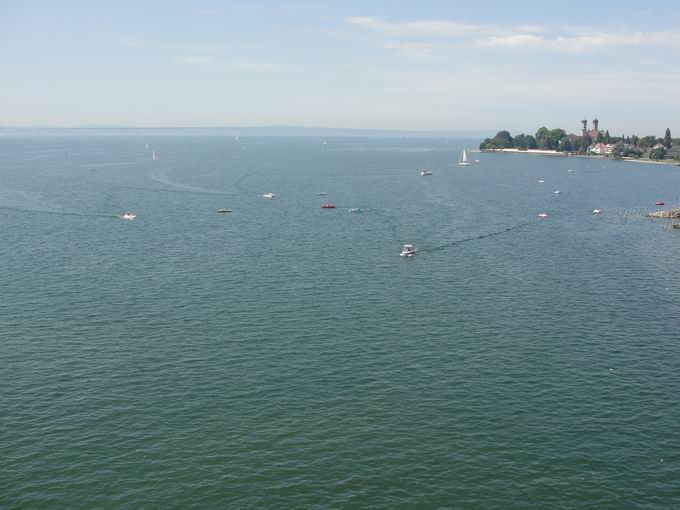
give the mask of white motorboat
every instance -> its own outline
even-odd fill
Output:
[[[133,220],[136,218],[136,214],[135,214],[131,212],[125,212],[122,216],[123,219],[128,220]]]
[[[543,180],[538,180],[538,183],[545,183],[545,181]]]
[[[328,194],[325,192],[318,192],[317,195],[320,196],[325,196]]]
[[[274,193],[270,192],[268,192],[261,195],[261,196],[265,198],[271,199],[275,197]]]
[[[544,219],[548,218],[548,214],[544,212],[540,213],[538,215],[539,218]]]
[[[560,194],[563,193],[559,190],[556,190],[552,193],[556,194]]]
[[[221,208],[216,211],[219,213],[228,213],[232,212],[232,210],[227,208]]]
[[[603,211],[601,209],[597,208],[593,209],[593,214],[599,214]]]
[[[472,164],[468,161],[467,153],[465,149],[464,149],[458,162],[458,165],[463,166],[468,166]]]
[[[410,257],[415,255],[416,254],[416,250],[413,245],[407,244],[405,244],[402,249],[400,253],[400,256],[405,257]]]
[[[432,172],[426,169],[425,169],[420,172],[421,177],[422,176],[428,176],[433,175]]]

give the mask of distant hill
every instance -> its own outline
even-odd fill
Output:
[[[465,138],[476,139],[480,137],[489,135],[490,131],[433,131],[360,129],[304,127],[298,126],[214,127],[163,128],[149,127],[145,128],[103,125],[84,125],[75,127],[33,126],[0,126],[0,134],[77,134],[84,135],[88,134],[133,135],[187,135],[242,136],[303,137],[397,137],[430,138]]]

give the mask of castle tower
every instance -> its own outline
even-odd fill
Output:
[[[593,130],[598,131],[598,125],[599,121],[596,117],[594,120],[593,118]]]
[[[585,136],[587,132],[587,119],[584,119],[581,121],[582,125],[582,136],[586,137]]]

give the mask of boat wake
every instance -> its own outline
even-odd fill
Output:
[[[135,190],[139,190],[162,193],[188,194],[207,195],[232,196],[236,194],[230,193],[225,192],[197,189],[168,188],[139,187],[135,186],[123,186],[126,188]]]
[[[211,195],[229,195],[228,193],[201,187],[188,185],[174,181],[162,175],[162,176],[151,174],[148,178],[171,187],[173,189],[157,189],[154,191],[179,192]]]
[[[487,233],[472,237],[461,239],[437,246],[429,248],[418,249],[418,253],[421,254],[435,252],[447,249],[460,244],[485,239],[491,237],[503,235],[509,232],[523,228],[531,224],[530,222],[526,222],[520,224],[508,227],[502,230]]]
[[[42,214],[61,216],[93,217],[114,218],[121,218],[122,216],[118,214],[91,212],[85,212],[65,211],[45,209],[32,209],[8,206],[0,206],[0,209],[23,213]]]

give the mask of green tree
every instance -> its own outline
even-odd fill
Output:
[[[657,139],[655,136],[649,135],[644,137],[645,142],[647,147],[652,147],[657,143]]]
[[[582,138],[582,143],[581,148],[582,152],[587,152],[589,147],[592,143],[592,141],[591,137],[587,134]]]
[[[630,140],[633,146],[636,147],[638,146],[639,142],[639,138],[637,135],[633,135]]]
[[[503,130],[497,133],[492,140],[501,148],[513,148],[513,139],[508,131]]]
[[[662,148],[655,148],[657,149],[652,149],[649,154],[649,158],[653,160],[660,160],[664,158],[665,154],[665,150]]]
[[[595,143],[602,143],[603,141],[603,136],[601,132],[598,132],[598,134],[596,138]]]
[[[672,141],[670,129],[668,127],[665,132],[664,139],[664,145],[666,149],[670,149],[672,145]]]
[[[550,133],[550,132],[546,127],[542,127],[537,130],[537,131],[535,135],[535,139],[537,143],[537,146],[544,147],[544,145],[545,139],[549,137]]]
[[[508,131],[500,131],[492,138],[486,138],[480,145],[480,149],[494,149],[513,148],[513,139]]]
[[[526,135],[523,133],[520,134],[515,136],[513,142],[514,147],[520,149],[527,149]]]
[[[611,138],[608,130],[607,130],[604,135],[603,140],[604,143],[607,144],[611,143]]]
[[[573,149],[572,143],[569,137],[568,136],[564,136],[560,141],[559,148],[559,150],[566,152],[571,152]]]
[[[537,147],[537,142],[534,136],[530,135],[526,135],[525,139],[526,141],[526,145],[527,149],[536,149]]]
[[[562,129],[561,128],[558,128],[550,130],[550,137],[553,141],[553,145],[555,145],[566,136],[566,132]]]

